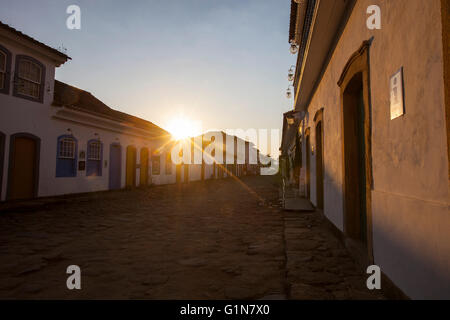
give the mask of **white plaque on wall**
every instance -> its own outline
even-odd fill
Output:
[[[391,76],[390,81],[390,116],[391,120],[403,115],[405,113],[404,106],[404,98],[403,75],[403,67],[401,67],[395,74]]]

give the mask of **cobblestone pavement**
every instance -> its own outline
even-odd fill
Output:
[[[192,183],[185,186],[161,186],[135,190],[98,193],[60,199],[26,212],[4,212],[0,214],[0,298],[117,299],[248,299],[271,298],[318,299],[379,298],[364,289],[366,276],[359,273],[339,241],[323,227],[318,214],[283,213],[278,205],[277,181],[272,177],[245,177],[242,184],[231,179]],[[66,286],[66,267],[73,264],[81,266],[81,290],[68,290]]]

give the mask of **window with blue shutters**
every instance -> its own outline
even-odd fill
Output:
[[[89,142],[88,140],[87,151],[87,156],[86,175],[89,176],[102,176],[102,143],[98,140],[90,140]]]
[[[56,177],[76,177],[77,173],[77,140],[73,136],[69,135],[63,135],[59,137],[58,136],[57,145],[56,174]]]

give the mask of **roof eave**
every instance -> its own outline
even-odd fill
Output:
[[[309,0],[315,3],[314,10],[306,15],[312,14],[310,18],[311,19],[309,27],[305,24],[303,38],[307,32],[307,38],[301,41],[306,44],[304,48],[300,47],[296,68],[296,74],[294,82],[294,89],[295,95],[294,100],[294,110],[306,110],[322,76],[330,60],[355,4],[357,0],[352,0],[345,3],[338,3],[330,9],[330,4],[315,0]],[[321,60],[313,59],[316,63],[313,72],[310,70],[311,64],[308,64],[310,53],[311,51],[317,59],[317,55],[322,55]],[[335,21],[335,28],[328,28],[331,22],[330,17],[334,15]],[[325,41],[329,41],[326,46],[321,46]],[[319,30],[321,30],[320,39],[318,38]],[[339,12],[337,4],[341,5]],[[321,14],[326,11],[328,14]],[[323,30],[326,25],[327,29]],[[307,26],[310,30],[306,30]],[[325,39],[326,35],[329,38]]]
[[[53,61],[54,61],[57,67],[61,65],[71,59],[69,56],[29,36],[6,24],[0,21],[0,30],[4,31],[3,35],[10,40],[21,44],[27,47],[34,49],[38,48],[45,52],[45,55],[49,57]]]

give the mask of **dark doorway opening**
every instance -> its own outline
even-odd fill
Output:
[[[345,207],[345,225],[347,235],[362,242],[366,247],[367,245],[367,184],[366,150],[365,121],[365,107],[364,103],[362,73],[358,73],[348,82],[343,95],[343,113],[344,143],[345,197],[344,201]]]
[[[323,121],[318,121],[316,125],[316,188],[317,204],[317,208],[322,209],[324,208],[324,165],[323,163],[324,159],[323,154]]]
[[[110,153],[109,176],[109,186],[110,190],[120,189],[121,187],[121,165],[122,163],[121,148],[120,144],[116,143],[114,143],[110,145]]]
[[[310,183],[310,164],[311,150],[310,137],[309,128],[308,128],[305,133],[306,136],[305,141],[306,153],[305,151],[306,163],[306,199],[310,199],[311,192]]]

